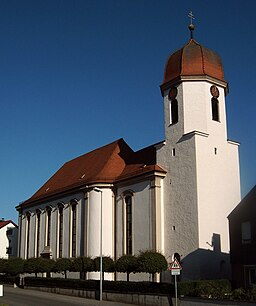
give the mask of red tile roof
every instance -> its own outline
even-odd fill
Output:
[[[74,159],[66,163],[40,188],[32,197],[21,204],[20,207],[35,201],[42,200],[54,195],[91,184],[96,183],[114,183],[120,181],[150,172],[156,171],[164,173],[166,172],[156,164],[156,150],[153,145],[137,152],[134,152],[123,139],[120,139],[90,152]]]
[[[216,52],[206,48],[202,46],[193,39],[191,39],[186,45],[179,50],[171,54],[166,64],[163,83],[160,87],[164,87],[164,83],[165,84],[174,80],[181,76],[200,76],[207,75],[209,76],[225,82],[224,77],[224,72],[220,56]]]
[[[17,227],[17,226],[13,221],[9,220],[4,221],[0,220],[0,229],[11,223],[12,224]]]

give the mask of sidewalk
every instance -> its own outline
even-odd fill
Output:
[[[58,306],[78,306],[82,305],[89,306],[134,306],[134,304],[130,304],[118,302],[104,301],[100,301],[93,299],[89,299],[81,297],[72,296],[59,294],[55,293],[50,293],[37,290],[29,289],[14,288],[13,286],[8,285],[4,285],[3,296],[0,297],[0,304],[6,304],[12,306],[47,306],[51,305]]]

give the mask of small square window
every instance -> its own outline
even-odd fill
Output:
[[[9,229],[11,228],[7,229],[6,234],[9,236],[13,235],[13,229]]]

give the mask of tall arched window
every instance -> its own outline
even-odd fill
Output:
[[[218,99],[213,97],[211,100],[212,108],[212,120],[216,121],[220,121],[219,118],[219,103]]]
[[[46,209],[46,218],[47,216],[46,223],[46,245],[49,246],[50,246],[51,240],[51,218],[52,212],[50,207],[48,206]]]
[[[178,103],[176,99],[175,99],[171,101],[171,122],[169,123],[174,124],[178,122]]]
[[[36,257],[39,257],[40,255],[40,229],[41,223],[40,225],[41,219],[41,212],[42,211],[38,210],[36,212]]]
[[[61,203],[58,208],[58,226],[58,257],[61,258],[62,258],[63,254],[63,211],[64,207]]]
[[[168,98],[170,102],[169,108],[170,114],[170,124],[174,124],[178,122],[178,103],[176,99],[178,92],[178,91],[177,87],[173,86],[174,87],[171,87],[168,94]]]
[[[77,239],[76,234],[77,228],[77,201],[73,200],[71,203],[71,257],[76,257],[76,241]]]
[[[31,215],[32,214],[28,213],[26,215],[26,228],[27,226],[26,231],[26,258],[29,258],[30,244],[30,227],[31,219]]]
[[[132,216],[132,197],[131,195],[127,195],[125,198],[125,202],[126,218],[126,254],[128,255],[132,255],[133,251],[133,241],[132,237],[133,235]]]

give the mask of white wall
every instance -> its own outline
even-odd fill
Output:
[[[0,258],[4,258],[7,259],[13,256],[17,256],[17,240],[18,230],[14,224],[10,223],[0,229],[0,246],[1,244],[0,251]],[[10,247],[12,248],[12,252],[10,255],[5,253],[8,247]],[[8,229],[12,229],[12,235],[8,235],[7,237],[7,231]]]
[[[56,259],[58,256],[58,204],[60,203],[64,204],[63,217],[64,218],[63,222],[64,226],[63,233],[63,257],[70,257],[71,253],[70,238],[71,240],[70,223],[70,210],[71,212],[70,201],[77,199],[77,220],[76,233],[77,243],[76,250],[77,256],[80,256],[82,249],[83,251],[84,235],[84,230],[81,225],[82,225],[82,221],[85,217],[82,207],[84,204],[84,193],[80,192],[66,197],[61,197],[57,200],[46,202],[30,208],[24,209],[22,213],[21,224],[20,251],[20,255],[22,258],[26,258],[26,244],[27,230],[26,213],[31,213],[30,222],[29,257],[36,257],[36,210],[41,209],[40,229],[40,239],[39,243],[40,245],[39,249],[40,253],[43,251],[46,245],[46,222],[47,216],[45,210],[47,206],[52,206],[51,221],[51,240],[50,246],[52,254],[52,258]]]
[[[240,183],[239,168],[238,147],[236,143],[227,141],[227,134],[224,85],[215,83],[219,90],[219,107],[220,121],[213,121],[212,116],[210,86],[214,84],[211,80],[205,81],[194,80],[182,82],[177,85],[178,91],[177,99],[178,103],[179,122],[170,126],[170,115],[168,95],[168,89],[164,95],[165,125],[166,142],[164,146],[157,151],[157,163],[165,169],[167,173],[164,183],[165,240],[165,254],[167,258],[177,251],[184,259],[200,249],[206,250],[199,256],[207,256],[207,250],[214,250],[206,242],[210,244],[213,234],[220,235],[222,251],[229,252],[227,216],[240,200]],[[200,275],[200,263],[190,259],[194,268],[198,270]],[[172,154],[174,148],[176,156]],[[216,258],[212,262],[216,261]]]
[[[125,229],[124,224],[125,220],[125,212],[124,193],[130,190],[133,194],[132,201],[133,231],[133,253],[138,255],[139,251],[152,249],[153,245],[152,228],[152,220],[153,216],[151,196],[150,191],[150,180],[145,181],[136,183],[131,183],[121,187],[117,189],[116,206],[116,238],[117,258],[125,254]]]

